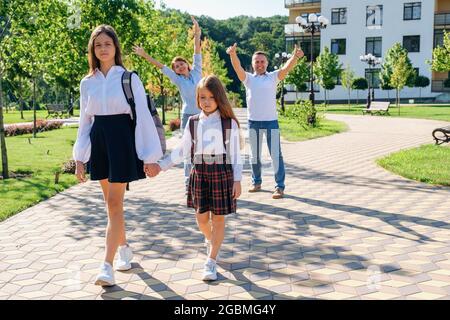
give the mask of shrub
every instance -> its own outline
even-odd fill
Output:
[[[181,120],[179,119],[171,119],[169,125],[170,131],[174,131],[180,128],[181,122]]]
[[[14,136],[26,134],[29,134],[33,132],[33,123],[28,123],[26,124],[17,124],[9,125],[5,130],[5,135],[8,136]],[[61,128],[63,124],[63,122],[59,121],[51,121],[51,122],[43,120],[37,120],[36,125],[37,131],[40,132],[53,130]]]
[[[286,116],[291,119],[295,120],[305,129],[319,126],[321,120],[322,120],[323,116],[319,115],[316,106],[313,106],[310,100],[298,100],[295,104],[286,109]]]
[[[449,88],[450,88],[450,78],[449,78],[445,80],[444,81],[444,87]]]

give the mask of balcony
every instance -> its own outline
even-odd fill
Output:
[[[434,23],[435,26],[450,26],[450,13],[438,13],[440,14],[435,14],[435,18]]]
[[[285,36],[294,36],[295,34],[304,33],[303,27],[302,29],[298,24],[287,24],[284,26],[285,32]]]
[[[433,80],[432,82],[432,86],[431,91],[434,92],[450,92],[450,88],[446,87],[444,87],[444,80]]]
[[[305,7],[320,6],[321,2],[321,0],[285,0],[285,8],[290,8]]]

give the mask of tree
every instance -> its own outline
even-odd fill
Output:
[[[408,82],[408,79],[412,76],[410,75],[415,73],[414,69],[408,64],[407,59],[407,55],[401,55],[396,63],[393,67],[390,85],[396,89],[397,103],[398,111],[400,116],[400,92]]]
[[[450,71],[450,33],[444,31],[444,41],[443,46],[439,46],[434,49],[433,52],[433,57],[431,62],[429,62],[431,65],[433,71],[440,72],[446,72]]]
[[[341,80],[342,86],[347,89],[348,93],[348,104],[350,110],[350,104],[352,85],[355,78],[355,74],[351,68],[350,69],[350,65],[347,65],[346,69],[342,71]]]
[[[420,75],[416,77],[415,86],[415,87],[419,87],[419,96],[421,100],[421,92],[422,88],[424,88],[430,85],[430,80],[429,78],[425,76]]]
[[[309,79],[310,75],[309,66],[307,62],[306,61],[306,57],[302,57],[297,63],[293,70],[291,70],[285,80],[286,83],[294,85],[296,89],[296,99],[297,101],[298,92],[301,91],[305,91],[307,88],[306,83]]]
[[[353,80],[352,85],[352,89],[357,90],[357,104],[359,104],[359,90],[367,90],[368,88],[368,82],[366,78],[357,78]]]
[[[406,63],[409,68],[413,68],[412,64],[408,56],[408,51],[399,43],[395,43],[387,52],[381,68],[379,75],[381,87],[384,90],[390,90],[395,89],[391,84],[391,79],[393,72],[394,67],[397,63],[400,57],[405,55],[406,59]],[[410,73],[405,86],[414,87],[415,83],[416,73]]]
[[[337,78],[341,76],[342,70],[342,66],[337,55],[330,52],[329,48],[325,47],[323,52],[318,56],[314,66],[314,73],[316,78],[316,82],[325,89],[325,104],[327,104],[327,90],[333,90],[335,87]]]

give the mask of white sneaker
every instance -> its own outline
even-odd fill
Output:
[[[100,269],[100,273],[97,276],[95,281],[95,285],[104,286],[114,286],[115,284],[114,274],[112,265],[107,262],[105,262],[101,265]]]
[[[208,258],[205,263],[204,265],[204,269],[203,276],[202,280],[208,281],[212,281],[217,280],[217,270],[216,261],[210,258]]]
[[[118,256],[115,265],[116,265],[115,270],[120,271],[126,271],[131,269],[132,268],[131,261],[133,257],[133,254],[131,249],[128,244],[123,246],[118,247]]]

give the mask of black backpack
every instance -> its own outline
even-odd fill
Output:
[[[165,137],[164,128],[157,112],[156,105],[150,95],[147,93],[146,95],[148,108],[152,116],[155,126],[157,130],[161,147],[163,154],[165,154],[166,150],[166,141]],[[125,70],[122,76],[122,88],[125,95],[127,101],[131,108],[133,116],[133,123],[136,127],[136,110],[133,91],[131,85],[131,80],[132,74],[137,74],[136,72],[132,71]]]

